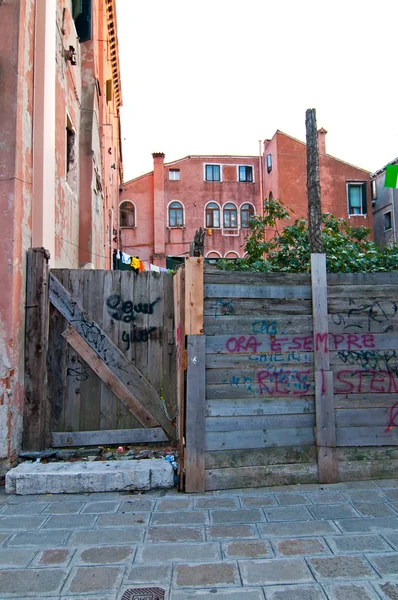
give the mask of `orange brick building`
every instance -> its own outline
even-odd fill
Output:
[[[277,130],[272,140],[265,140],[263,147],[263,156],[189,156],[165,165],[163,153],[154,153],[154,171],[122,184],[120,189],[119,246],[122,251],[161,266],[173,266],[189,253],[196,229],[206,228],[205,257],[209,259],[244,257],[245,236],[249,233],[248,222],[251,214],[261,215],[263,202],[271,197],[278,198],[294,211],[292,218],[307,218],[306,166],[306,144]],[[365,225],[372,228],[372,210],[368,211],[370,173],[326,154],[325,141],[326,131],[322,128],[318,133],[320,156],[320,175],[323,211],[346,219],[354,226]]]

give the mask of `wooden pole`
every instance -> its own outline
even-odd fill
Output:
[[[308,224],[310,247],[311,253],[322,253],[323,249],[322,230],[321,232],[322,222],[321,195],[319,168],[319,156],[316,117],[316,113],[315,109],[307,109],[306,114],[306,136],[307,168],[307,185],[308,207]]]
[[[42,450],[51,445],[51,407],[47,392],[47,363],[49,302],[48,295],[48,261],[51,255],[45,248],[29,248],[27,256],[26,322],[25,327],[25,395],[23,429],[23,450],[36,451]]]
[[[333,373],[330,368],[327,293],[326,258],[324,254],[311,254],[311,261],[312,300],[313,314],[313,333],[314,355],[315,385],[315,406],[316,420],[315,433],[318,457],[319,483],[334,483],[337,479],[336,444],[335,409],[334,402]]]

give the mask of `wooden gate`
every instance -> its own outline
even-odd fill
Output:
[[[175,440],[176,396],[176,353],[174,339],[174,315],[172,274],[145,272],[138,274],[126,271],[78,270],[51,270],[47,279],[45,254],[35,248],[29,255],[27,297],[26,394],[24,432],[24,448],[31,449],[65,446],[130,443]]]

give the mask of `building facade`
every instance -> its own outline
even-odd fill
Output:
[[[205,255],[209,260],[221,258],[235,259],[244,255],[245,236],[250,232],[248,226],[251,215],[260,214],[262,205],[261,186],[261,162],[258,157],[216,156],[189,156],[171,163],[164,164],[164,153],[153,153],[154,168],[152,172],[125,183],[121,186],[120,199],[120,218],[119,246],[122,251],[159,266],[172,267],[188,255],[197,229],[206,228]]]
[[[102,268],[111,268],[112,252],[117,230],[119,184],[123,177],[121,159],[119,113],[122,98],[119,67],[115,0],[3,0],[0,4],[0,63],[1,67],[0,110],[1,133],[0,144],[0,207],[2,215],[0,273],[1,294],[0,299],[0,476],[15,460],[21,445],[24,396],[24,344],[26,257],[28,247],[43,247],[50,251],[50,267],[77,268],[89,263]]]
[[[370,173],[334,157],[326,153],[326,130],[322,128],[318,132],[319,164],[322,209],[322,213],[329,213],[347,220],[352,227],[365,226],[373,230],[373,220],[370,196]],[[271,140],[264,140],[264,196],[265,200],[271,197],[279,199],[294,212],[290,219],[307,218],[308,207],[306,183],[307,176],[306,169],[306,144],[278,130]]]
[[[385,245],[391,242],[397,242],[397,219],[396,214],[398,203],[398,189],[395,188],[385,187],[386,171],[386,166],[372,174],[371,179],[372,208],[373,212],[374,228],[374,239],[380,245]],[[398,165],[398,157],[389,163],[389,165]]]

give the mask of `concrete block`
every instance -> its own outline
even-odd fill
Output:
[[[316,584],[310,585],[291,585],[287,586],[283,585],[279,586],[271,586],[265,588],[266,600],[325,600],[325,596],[320,586]]]
[[[128,544],[142,541],[144,537],[145,529],[136,527],[127,527],[123,529],[107,529],[105,533],[104,529],[98,530],[84,530],[73,533],[69,542],[70,546],[87,545],[95,545]]]
[[[311,503],[306,495],[297,493],[279,493],[281,494],[276,494],[276,498],[278,502],[281,506],[300,505],[311,504]]]
[[[80,594],[96,592],[116,592],[120,585],[124,569],[116,566],[97,566],[93,567],[77,567],[72,569],[70,576],[62,592],[71,594],[76,593]]]
[[[149,520],[149,512],[138,512],[134,513],[132,512],[130,513],[120,513],[104,514],[100,515],[98,519],[96,524],[96,528],[128,527],[143,526],[147,525]]]
[[[329,534],[336,534],[340,533],[336,526],[332,522],[326,521],[305,521],[297,522],[261,523],[258,525],[262,538],[282,537],[286,537],[290,538],[294,536],[321,536]]]
[[[162,563],[177,562],[203,562],[218,561],[222,560],[219,543],[174,543],[166,547],[163,543],[146,545],[138,547],[135,562],[152,563],[158,562]]]
[[[149,587],[152,584],[157,584],[164,588],[168,585],[171,575],[172,566],[161,565],[157,564],[134,564],[129,570],[125,580],[133,582],[135,587],[139,587],[135,585],[136,584],[145,584],[145,587]]]
[[[323,520],[327,520],[342,519],[359,517],[359,515],[347,502],[346,504],[326,505],[321,505],[308,507],[309,511],[311,512],[315,519]]]
[[[200,527],[183,527],[166,526],[162,527],[150,527],[147,529],[146,542],[166,542],[170,543],[179,542],[199,542],[204,541],[204,528]]]
[[[33,549],[29,550],[17,548],[4,548],[0,550],[0,569],[11,567],[24,567],[28,565],[32,560],[34,556],[35,552]]]
[[[343,519],[336,522],[338,526],[343,532],[350,533],[380,532],[398,531],[398,518],[392,517],[380,517],[376,518]]]
[[[381,492],[374,490],[356,490],[352,491],[345,491],[344,496],[351,502],[366,502],[377,503],[384,502],[384,498]],[[398,492],[398,490],[394,491]]]
[[[396,578],[398,575],[398,553],[391,553],[389,554],[384,554],[376,556],[369,556],[368,558],[372,565],[382,577],[392,576]]]
[[[261,510],[257,509],[243,509],[239,510],[211,510],[210,515],[212,523],[216,524],[233,523],[256,523],[260,521],[265,521],[264,515]]]
[[[129,512],[133,512],[152,511],[154,506],[154,502],[150,500],[144,499],[133,499],[122,502],[118,510],[119,513]]]
[[[353,503],[353,507],[364,517],[386,517],[392,515],[396,516],[397,514],[390,506],[384,503],[372,503],[362,502],[360,503]]]
[[[238,508],[238,503],[237,498],[206,497],[208,498],[195,498],[195,509],[213,509],[234,508]]]
[[[223,545],[223,553],[226,559],[249,559],[258,558],[256,559],[274,558],[274,556],[270,544],[264,540],[242,540],[238,541],[234,541]]]
[[[49,529],[65,529],[69,530],[78,529],[92,529],[96,520],[97,516],[88,515],[74,514],[68,515],[56,515],[50,516],[46,522],[43,526],[42,530]]]
[[[69,563],[74,552],[64,548],[59,548],[57,549],[46,549],[38,553],[34,560],[33,565],[39,567],[54,567],[67,566]]]
[[[398,582],[389,580],[378,583],[374,582],[373,581],[373,585],[379,594],[378,599],[379,597],[385,600],[396,600],[398,597]]]
[[[193,507],[193,499],[185,498],[171,498],[167,499],[162,499],[157,502],[156,509],[160,511],[168,511],[191,510]]]
[[[216,588],[204,590],[186,590],[180,591],[174,589],[171,593],[170,600],[217,600],[225,599],[226,600],[246,600],[265,600],[261,589],[248,588],[244,587],[244,596],[242,593],[242,588],[236,589],[228,589]]]
[[[333,579],[338,581],[344,579],[351,580],[360,579],[377,579],[378,575],[371,567],[365,558],[357,556],[331,556],[329,557],[309,558],[308,562],[318,581],[325,581]]]
[[[249,496],[247,497],[243,496],[239,499],[243,507],[257,507],[276,506],[277,504],[275,497],[272,495],[260,495],[256,496]]]
[[[189,564],[179,564],[175,566],[175,587],[197,587],[201,588],[217,586],[217,587],[228,586],[236,586],[240,585],[240,581],[239,574],[236,563],[220,562],[221,563]]]
[[[109,492],[121,490],[148,490],[158,488],[170,488],[174,486],[174,478],[172,466],[166,461],[161,459],[148,459],[133,461],[126,460],[103,462],[89,462],[77,461],[73,463],[23,463],[6,473],[6,492],[23,495],[29,494],[102,492]]]
[[[6,516],[0,515],[0,530],[25,530],[37,530],[42,526],[46,519],[47,515],[45,517],[39,516],[24,516],[20,515],[16,516]]]
[[[119,508],[120,504],[119,502],[101,501],[94,502],[88,502],[81,513],[87,514],[116,513],[118,508]]]
[[[265,513],[268,521],[272,522],[281,521],[308,521],[313,520],[312,516],[305,506],[289,506],[287,507],[280,507],[270,508],[265,509]]]
[[[310,571],[304,560],[295,558],[295,559],[254,560],[250,561],[239,561],[239,565],[244,585],[263,585],[292,584],[313,582],[314,580]]]
[[[218,525],[214,526],[207,527],[207,536],[208,540],[248,539],[254,538],[258,538],[258,534],[254,525]]]
[[[329,600],[379,600],[379,595],[378,597],[368,584],[360,583],[345,583],[343,584],[334,584],[324,585],[324,588],[328,595]]]
[[[182,524],[191,525],[203,524],[207,523],[207,513],[204,511],[196,511],[170,512],[162,512],[160,511],[152,514],[151,524],[154,525],[184,525]]]
[[[60,546],[64,545],[70,534],[66,529],[62,531],[41,531],[18,533],[11,538],[7,543],[7,547],[13,546],[24,547],[29,546],[41,548],[46,547]]]
[[[385,552],[392,552],[391,548],[382,537],[376,534],[371,535],[367,534],[363,534],[361,535],[351,535],[329,536],[325,538],[335,555],[336,554],[343,553],[362,553]]]
[[[321,504],[336,504],[341,502],[345,502],[345,498],[343,497],[342,493],[337,491],[333,492],[320,491],[318,492],[313,492],[308,494],[308,496],[314,505]]]
[[[124,563],[128,561],[132,558],[134,550],[134,546],[122,545],[124,546],[104,546],[88,548],[81,551],[75,556],[74,561],[75,564],[89,564],[93,565],[108,564],[115,564]]]
[[[274,540],[273,545],[278,555],[287,556],[311,555],[324,554],[330,554],[330,551],[322,539],[312,538],[295,538],[293,539],[287,538],[282,540]]]
[[[40,598],[44,595],[59,591],[65,578],[65,571],[62,569],[13,569],[9,570],[0,571],[0,588],[2,595],[6,597],[17,594],[29,597]]]

